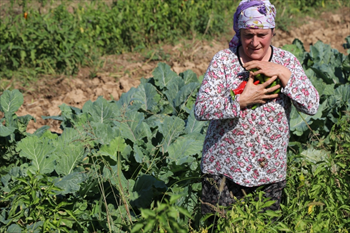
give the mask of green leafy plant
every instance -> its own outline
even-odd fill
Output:
[[[28,170],[25,177],[17,177],[10,188],[10,192],[6,193],[1,201],[11,203],[3,209],[1,222],[6,224],[0,228],[0,230],[4,232],[5,228],[8,232],[21,232],[22,230],[35,231],[56,231],[69,232],[77,221],[73,213],[66,207],[73,204],[58,197],[56,192],[61,190],[52,183],[47,176],[37,173],[38,174],[33,174]]]
[[[105,232],[156,231],[209,231],[204,223],[206,216],[200,216],[201,173],[200,168],[201,153],[208,123],[196,121],[193,109],[200,82],[195,73],[189,70],[179,74],[172,71],[168,65],[160,62],[150,79],[142,79],[140,85],[123,94],[119,100],[108,101],[100,97],[95,102],[87,101],[81,109],[63,104],[59,116],[42,117],[61,121],[62,134],[51,133],[46,125],[32,134],[26,133],[26,127],[32,116],[18,117],[15,113],[23,102],[23,95],[17,90],[3,92],[0,98],[0,109],[4,114],[0,128],[1,156],[0,211],[1,231],[56,231]],[[319,42],[307,53],[297,39],[289,48],[302,62],[307,74],[321,95],[321,107],[315,116],[305,116],[292,109],[290,117],[291,140],[288,152],[288,177],[280,212],[260,211],[271,203],[260,196],[256,199],[247,196],[244,202],[239,201],[218,220],[218,228],[222,231],[250,232],[277,231],[306,232],[345,232],[350,228],[349,185],[349,117],[349,57]],[[56,17],[65,17],[63,12]],[[278,221],[270,221],[277,217]]]
[[[320,94],[320,106],[317,114],[313,116],[310,116],[297,112],[293,106],[291,113],[291,128],[292,134],[291,141],[300,142],[306,142],[313,143],[309,139],[310,132],[315,135],[319,134],[326,136],[330,131],[332,127],[342,116],[344,111],[350,111],[350,106],[347,101],[350,97],[349,86],[350,70],[348,67],[350,63],[350,55],[345,55],[330,47],[330,46],[319,41],[314,45],[310,47],[310,53],[306,52],[300,40],[295,39],[292,45],[287,45],[282,48],[290,51],[295,54],[298,59],[303,65],[306,74]]]
[[[134,225],[131,232],[170,232],[168,233],[175,232],[189,232],[183,228],[181,219],[181,215],[187,216],[188,218],[192,218],[188,211],[181,207],[176,205],[176,201],[181,195],[172,195],[170,200],[165,202],[166,203],[161,203],[157,202],[157,207],[150,209],[141,209],[141,219],[136,223]]]
[[[219,219],[217,225],[217,230],[220,232],[272,232],[272,223],[281,216],[281,211],[263,210],[272,205],[275,201],[265,198],[262,191],[257,191],[257,193],[251,194],[253,193],[248,194],[242,199],[235,202],[233,206],[227,209],[225,216]]]
[[[17,116],[15,113],[20,107],[23,103],[23,95],[17,90],[10,91],[6,90],[3,93],[0,98],[0,111],[4,113],[4,117],[0,121],[0,161],[0,174],[3,175],[7,174],[12,167],[20,164],[22,161],[19,156],[15,149],[18,142],[26,136],[26,132],[27,126],[30,120],[35,120],[32,116],[28,115],[24,116]]]

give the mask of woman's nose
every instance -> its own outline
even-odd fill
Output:
[[[259,45],[259,41],[257,37],[255,35],[252,39],[251,44],[252,46],[257,47]]]

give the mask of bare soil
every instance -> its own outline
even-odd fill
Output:
[[[198,76],[204,74],[211,60],[215,53],[222,49],[227,48],[229,41],[234,34],[233,31],[227,35],[224,35],[222,38],[210,41],[194,39],[189,41],[185,40],[181,41],[175,45],[158,45],[150,51],[146,52],[136,52],[117,55],[110,55],[102,57],[100,61],[100,65],[99,69],[86,67],[81,68],[76,76],[72,77],[60,75],[44,77],[30,86],[25,88],[20,86],[16,87],[24,93],[24,104],[17,113],[17,115],[23,115],[30,114],[36,118],[36,122],[31,122],[28,126],[27,131],[33,133],[37,129],[44,125],[50,125],[50,130],[60,133],[61,129],[59,128],[60,122],[52,120],[43,120],[40,116],[55,116],[60,114],[59,106],[64,103],[73,106],[81,108],[87,100],[95,101],[99,95],[107,99],[119,99],[122,93],[126,92],[132,87],[137,87],[142,77],[147,78],[152,77],[152,72],[159,62],[164,62],[171,66],[172,70],[179,73],[189,69],[193,70]],[[277,47],[281,47],[286,44],[291,44],[295,38],[300,39],[304,44],[306,50],[308,51],[310,46],[314,44],[319,40],[332,46],[332,47],[345,54],[346,52],[342,45],[345,43],[345,38],[350,35],[350,9],[343,9],[335,13],[323,13],[319,19],[306,18],[306,22],[300,26],[292,29],[289,32],[277,31],[272,44]]]

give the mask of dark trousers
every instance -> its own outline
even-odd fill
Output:
[[[270,210],[276,211],[280,209],[280,206],[283,188],[286,186],[286,180],[283,181],[255,187],[247,187],[239,185],[235,183],[230,179],[222,175],[218,175],[204,174],[202,180],[202,207],[201,205],[202,215],[210,213],[218,213],[220,217],[220,215],[225,214],[216,208],[218,205],[228,207],[233,204],[237,200],[241,199],[247,194],[256,192],[258,188],[265,193],[264,197],[268,198],[271,200],[275,200],[276,202],[270,206],[263,209],[263,211]],[[209,222],[211,221],[209,218]]]

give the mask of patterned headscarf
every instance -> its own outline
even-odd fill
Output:
[[[269,0],[242,0],[237,9],[234,15],[233,19],[234,23],[233,28],[236,34],[229,43],[229,47],[238,47],[241,43],[239,39],[240,35],[240,29],[266,29],[275,28],[275,21],[276,11],[275,6],[271,4]]]

